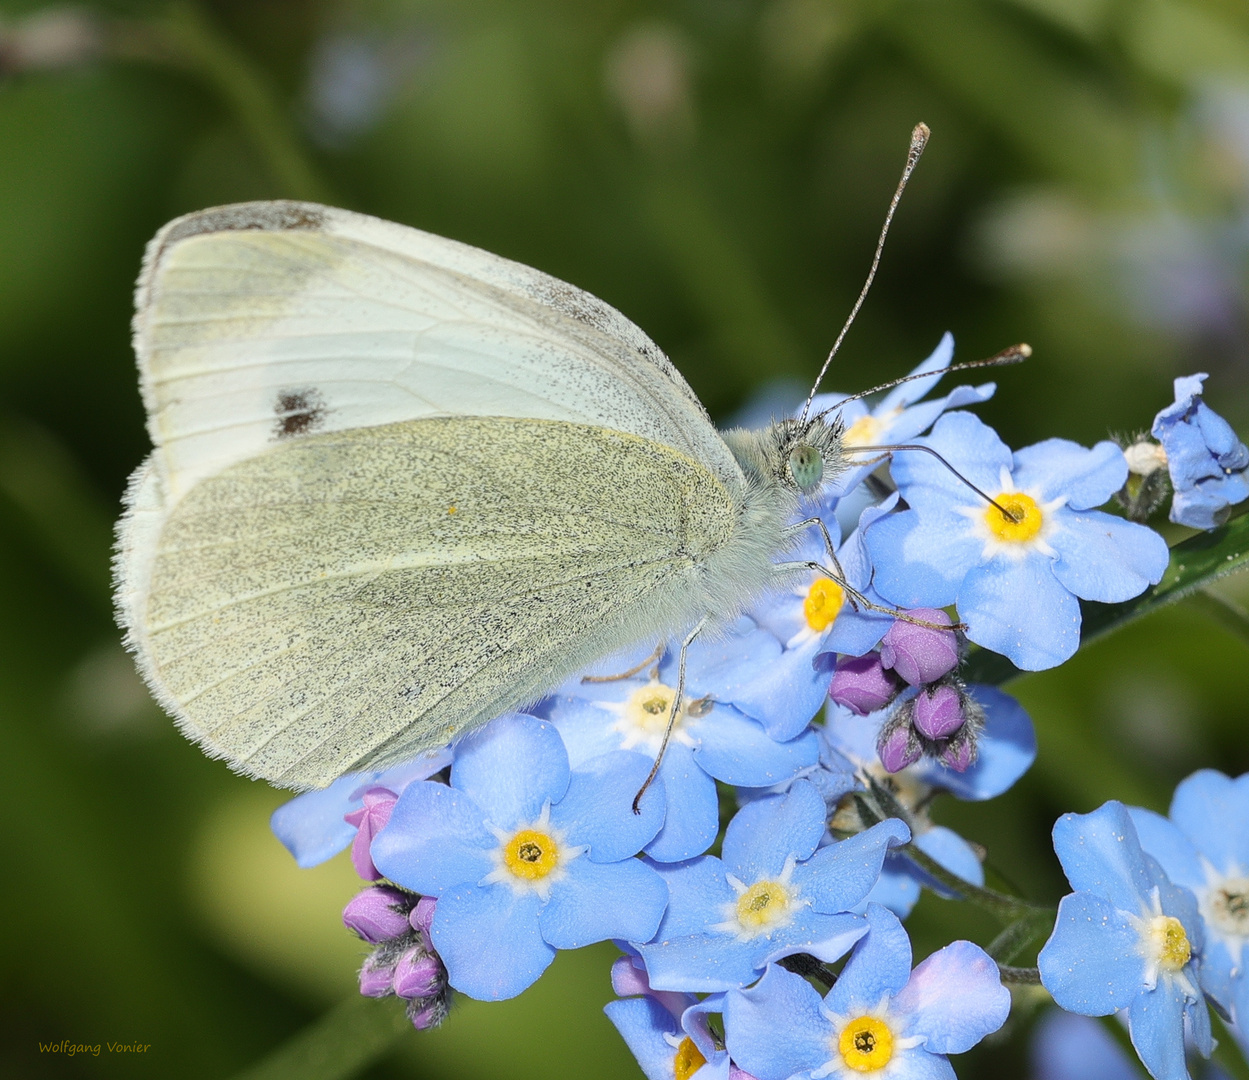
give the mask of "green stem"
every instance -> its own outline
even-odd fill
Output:
[[[362,1072],[389,1052],[405,1031],[412,1031],[399,999],[380,1000],[354,995],[336,1006],[259,1062],[237,1075],[236,1080],[345,1080]]]
[[[1034,967],[1017,967],[999,964],[998,967],[1001,980],[1004,984],[1027,985],[1041,985],[1039,970]]]
[[[213,89],[238,121],[285,197],[323,202],[335,201],[329,186],[322,181],[304,149],[286,110],[280,104],[272,86],[237,46],[214,26],[198,5],[185,0],[179,0],[149,22],[114,24],[111,36],[112,52],[121,57],[171,65],[194,75]]]
[[[904,855],[945,888],[996,917],[1006,925],[1022,920],[1037,923],[1044,919],[1051,925],[1056,915],[1056,909],[1037,904],[969,883],[946,869],[912,843],[899,848],[899,853]]]

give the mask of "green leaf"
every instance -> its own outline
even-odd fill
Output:
[[[399,999],[380,1000],[354,995],[342,1002],[264,1059],[237,1076],[236,1080],[341,1080],[358,1075],[388,1052],[404,1032],[412,1030]]]
[[[1170,562],[1160,582],[1133,599],[1115,605],[1082,601],[1082,647],[1099,637],[1163,607],[1199,594],[1204,587],[1226,575],[1243,570],[1249,565],[1249,514],[1245,514],[1212,531],[1196,535],[1171,548]],[[962,673],[968,682],[1000,685],[1024,673],[1004,657],[986,650],[975,650],[968,660]]]

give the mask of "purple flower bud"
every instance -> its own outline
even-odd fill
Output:
[[[882,667],[880,654],[873,652],[861,657],[847,657],[840,661],[832,678],[829,693],[832,700],[861,716],[865,716],[888,705],[898,693],[899,685],[896,679]]]
[[[912,722],[919,734],[932,741],[949,738],[965,724],[966,720],[962,708],[961,695],[955,687],[943,684],[921,690],[914,702]]]
[[[890,773],[896,773],[919,760],[922,754],[922,750],[913,735],[909,723],[888,724],[884,729],[877,749],[883,767]]]
[[[409,1019],[416,1030],[428,1030],[438,1026],[445,1020],[448,1012],[447,1002],[443,996],[437,996],[426,1002],[420,1002],[418,998],[410,1004],[407,1013]]]
[[[880,645],[881,663],[911,685],[918,686],[935,681],[952,671],[959,664],[959,645],[956,633],[952,630],[935,630],[897,619],[886,633]],[[942,610],[930,608],[918,608],[907,611],[909,616],[929,622],[947,626],[952,625],[950,617]]]
[[[384,876],[373,865],[370,853],[372,839],[387,824],[398,797],[394,792],[382,787],[367,789],[363,796],[363,806],[344,815],[344,819],[348,824],[357,826],[357,834],[352,843],[351,854],[352,863],[360,877],[366,880],[377,880]]]
[[[405,998],[422,998],[431,996],[439,992],[443,984],[443,969],[437,958],[426,953],[421,949],[413,948],[406,951],[400,958],[395,966],[392,985],[396,994]]]
[[[963,773],[975,760],[976,756],[975,743],[970,739],[956,739],[941,753],[940,758],[943,764],[957,772]]]
[[[431,896],[422,896],[410,913],[409,918],[410,926],[420,934],[427,950],[433,951],[432,939],[430,935],[430,930],[436,907],[436,898]]]
[[[364,961],[359,977],[360,992],[363,996],[376,997],[384,997],[393,994],[394,964],[377,961],[371,956]]]
[[[374,943],[397,937],[407,931],[409,926],[408,908],[410,899],[398,890],[387,886],[375,886],[364,890],[351,899],[343,911],[343,924],[367,942]]]

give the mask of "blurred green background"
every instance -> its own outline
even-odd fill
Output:
[[[111,620],[107,557],[125,477],[148,449],[129,342],[131,291],[145,241],[169,217],[216,203],[282,196],[316,197],[477,244],[584,286],[624,311],[667,350],[715,416],[728,417],[762,387],[793,395],[812,378],[858,290],[915,121],[931,125],[934,138],[901,207],[875,288],[831,375],[828,388],[857,389],[906,372],[950,329],[964,361],[1028,340],[1035,358],[1000,374],[998,397],[980,411],[1015,447],[1053,434],[1087,441],[1146,429],[1178,373],[1209,371],[1208,401],[1249,431],[1249,7],[1241,0],[528,0],[235,0],[196,8],[136,3],[59,7],[3,0],[0,9],[0,836],[4,878],[0,1073],[7,1077],[228,1076],[274,1049],[351,992],[361,951],[337,915],[357,885],[345,859],[302,873],[267,832],[267,815],[285,796],[232,775],[181,739],[140,685]],[[1174,783],[1197,766],[1247,771],[1245,641],[1183,604],[1091,647],[1066,666],[1012,686],[1035,716],[1041,747],[1037,767],[1011,794],[987,806],[939,805],[936,816],[983,844],[1002,871],[1040,900],[1064,891],[1047,839],[1054,816],[1114,797],[1164,810]],[[599,1007],[610,996],[607,947],[566,955],[518,1002],[464,1005],[438,1033],[405,1036],[367,1075],[382,1077],[640,1076]],[[1004,1032],[955,1064],[961,1077],[1023,1076],[1032,999],[1025,995]],[[910,920],[919,956],[960,934],[987,942],[996,927],[930,896]],[[150,1043],[146,1055],[49,1056],[37,1042]]]

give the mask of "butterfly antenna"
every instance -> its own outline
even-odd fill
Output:
[[[862,305],[875,277],[880,261],[887,234],[905,188],[925,148],[931,133],[927,125],[921,122],[913,128],[905,167],[888,209],[868,275],[860,293],[847,319],[833,345],[804,404],[800,422],[805,423],[814,397],[822,380]]]
[[[978,361],[961,363],[901,377],[840,399],[834,404],[817,415],[822,417],[838,410],[848,402],[855,401],[880,391],[885,390],[916,380],[963,370],[1011,365],[1022,362],[1032,355],[1032,348],[1024,342],[1010,347],[989,358]]]

